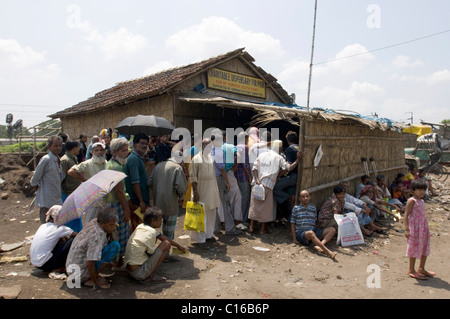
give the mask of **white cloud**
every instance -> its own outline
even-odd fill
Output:
[[[27,46],[21,46],[16,40],[12,39],[0,39],[0,66],[6,65],[11,66],[18,68],[24,68],[33,65],[41,63],[45,61],[45,53],[34,51],[31,47]]]
[[[47,62],[45,56],[45,52],[39,52],[28,46],[24,46],[14,39],[0,39],[0,79],[13,83],[17,79],[24,78],[23,82],[33,82],[37,83],[45,80],[57,78],[60,75],[61,71],[60,67],[56,64]]]
[[[313,90],[312,95],[313,105],[338,110],[343,110],[343,109],[356,112],[366,116],[377,111],[377,104],[385,94],[385,90],[381,87],[379,85],[366,82],[361,82],[353,81],[349,88],[345,89],[328,86],[318,90]]]
[[[411,67],[423,65],[423,63],[422,61],[417,59],[413,61],[411,57],[402,55],[398,55],[392,62],[393,66],[400,68],[409,67]]]
[[[411,81],[415,82],[424,83],[430,86],[439,85],[437,84],[444,83],[450,81],[450,70],[446,69],[442,69],[444,70],[437,71],[429,75],[421,76],[411,75],[413,76],[404,75],[402,76],[397,74],[393,74],[390,78],[391,80],[406,81]]]
[[[442,70],[435,72],[426,78],[426,82],[430,85],[435,85],[443,82],[447,82],[450,81],[450,70],[446,69]]]
[[[266,58],[271,59],[275,59],[284,55],[284,51],[281,46],[280,41],[267,34],[260,32],[257,33],[243,29],[233,21],[222,17],[212,16],[202,20],[200,24],[190,26],[168,37],[166,41],[166,47],[172,52],[188,61],[203,59],[239,48],[245,47],[247,51],[261,59]]]
[[[363,45],[359,44],[352,44],[345,47],[341,51],[337,53],[335,59],[337,60],[327,63],[329,67],[341,72],[341,73],[348,74],[363,70],[365,68],[374,60],[375,60],[375,56],[367,52],[367,49]]]
[[[146,38],[139,34],[133,34],[124,27],[120,27],[117,31],[110,31],[102,32],[89,21],[79,21],[69,26],[87,33],[86,40],[99,49],[104,52],[106,59],[110,60],[118,58],[129,57],[138,52],[148,47],[148,42]],[[86,52],[91,53],[92,51],[92,46],[85,46]],[[142,23],[144,20],[137,20],[137,23]]]
[[[112,59],[124,57],[128,57],[135,53],[140,51],[147,46],[147,41],[145,37],[141,35],[137,34],[133,34],[129,32],[126,28],[122,27],[118,31],[114,32],[110,32],[110,31],[102,33],[97,30],[91,31],[87,37],[87,40],[95,45],[104,52],[107,59]]]

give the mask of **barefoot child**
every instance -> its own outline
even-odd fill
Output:
[[[416,179],[411,181],[411,191],[413,192],[413,196],[409,198],[406,205],[404,218],[405,236],[407,239],[407,250],[406,255],[410,258],[409,271],[409,276],[414,278],[423,280],[434,276],[434,272],[425,270],[425,265],[427,257],[430,253],[430,233],[426,214],[425,205],[423,200],[427,187],[425,180]],[[420,258],[420,262],[418,271],[415,270],[415,261]]]
[[[161,227],[163,216],[161,210],[155,206],[146,209],[144,216],[144,223],[140,224],[129,238],[126,249],[124,263],[131,277],[144,284],[153,284],[165,282],[167,278],[156,275],[156,271],[168,255],[170,251],[171,246],[175,246],[180,250],[184,252],[185,248],[157,231]],[[158,239],[162,242],[157,246]]]
[[[329,227],[322,230],[316,229],[315,227],[317,219],[317,212],[316,207],[312,204],[310,204],[310,195],[308,191],[304,190],[300,192],[300,198],[301,204],[293,208],[290,220],[291,226],[291,230],[293,238],[293,242],[297,244],[301,243],[307,245],[314,244],[317,251],[327,254],[330,258],[334,259],[336,255],[336,252],[332,252],[325,246],[332,238],[336,232],[333,227]]]

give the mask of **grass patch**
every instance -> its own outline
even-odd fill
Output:
[[[8,153],[19,152],[19,143],[15,143],[17,144],[7,145],[1,145],[0,148],[0,152],[3,153]],[[22,142],[21,147],[21,151],[24,152],[32,152],[33,150],[33,142]],[[42,151],[46,146],[46,142],[37,142],[36,144],[36,148],[38,151]]]

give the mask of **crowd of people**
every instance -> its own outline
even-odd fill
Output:
[[[415,222],[416,218],[411,210],[419,206],[410,202],[420,203],[422,184],[426,185],[425,189],[432,191],[430,182],[413,169],[406,177],[400,173],[389,188],[383,175],[378,175],[374,183],[369,176],[363,176],[354,197],[348,193],[349,183],[343,179],[319,209],[311,202],[311,197],[307,189],[299,192],[300,203],[294,206],[298,164],[302,161],[303,151],[298,148],[298,135],[290,130],[285,137],[285,142],[275,139],[266,130],[260,136],[258,128],[253,127],[237,135],[236,140],[227,140],[227,133],[217,129],[203,139],[195,134],[190,143],[170,141],[170,135],[155,137],[140,133],[131,137],[119,136],[110,129],[104,129],[87,144],[87,135],[80,135],[78,140],[71,140],[65,133],[48,139],[48,153],[40,161],[30,182],[35,189],[41,225],[36,233],[30,249],[31,263],[46,272],[57,271],[70,274],[78,273],[83,284],[97,288],[109,288],[110,284],[99,274],[106,265],[113,264],[116,269],[127,271],[131,277],[142,283],[159,283],[167,280],[155,273],[162,263],[179,261],[169,253],[173,247],[185,253],[186,249],[175,241],[175,228],[181,207],[185,208],[188,201],[202,202],[205,214],[205,231],[190,231],[191,245],[207,250],[209,242],[216,240],[214,234],[221,232],[229,236],[239,236],[246,233],[269,234],[271,224],[281,220],[288,224],[294,243],[313,246],[316,250],[334,259],[337,255],[326,246],[337,233],[338,225],[334,218],[335,214],[356,213],[363,236],[371,236],[375,233],[385,233],[387,229],[378,225],[377,220],[391,215],[398,220],[402,214],[406,220]],[[62,206],[69,196],[84,182],[102,170],[113,170],[126,173],[126,178],[115,186],[113,191],[87,209],[84,215],[58,227],[54,225]],[[415,228],[407,233],[408,241],[414,246],[410,258],[421,258],[419,251],[424,246],[428,248],[423,254],[429,254],[429,243],[412,243],[427,227],[422,224],[419,231]],[[411,260],[410,274],[419,279],[432,274],[421,268],[416,273]]]

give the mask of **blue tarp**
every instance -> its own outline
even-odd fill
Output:
[[[391,128],[393,128],[393,123],[390,119],[384,118],[380,118],[372,116],[365,116],[357,114],[352,114],[351,116],[362,118],[362,119],[375,121],[379,123],[387,125]],[[282,103],[276,102],[266,102],[263,104],[268,105],[292,108],[302,110],[307,110],[307,108],[305,107],[294,104],[291,104],[287,105]],[[311,111],[320,111],[324,113],[331,113],[338,114],[337,112],[331,109],[316,108],[312,108]]]

